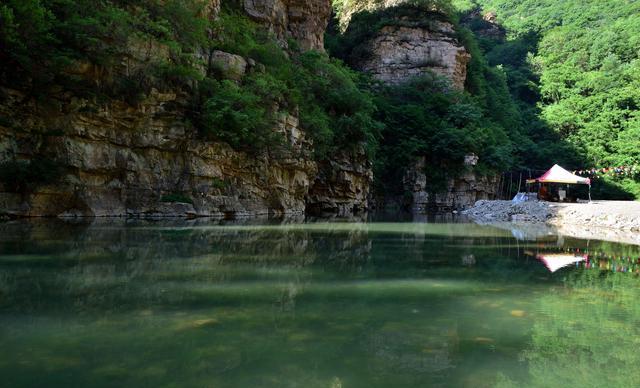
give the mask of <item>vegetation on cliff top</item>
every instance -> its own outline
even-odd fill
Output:
[[[277,144],[282,135],[274,132],[278,116],[287,113],[299,116],[301,125],[313,139],[316,157],[321,159],[335,151],[364,145],[371,156],[375,150],[381,126],[372,116],[375,108],[371,94],[364,86],[366,78],[323,53],[299,51],[295,41],[289,42],[290,49],[286,52],[267,34],[241,14],[226,8],[214,24],[216,34],[211,47],[255,60],[260,66],[254,66],[240,83],[224,79],[223,75],[213,73],[200,87],[202,107],[197,115],[196,120],[208,135],[228,142],[238,149],[261,149]]]
[[[464,156],[473,153],[478,155],[480,162],[479,171],[486,173],[506,170],[525,163],[526,150],[535,148],[524,134],[522,115],[510,96],[504,72],[499,68],[490,66],[484,58],[473,35],[458,24],[448,2],[427,0],[409,2],[395,7],[360,11],[352,14],[347,27],[343,30],[338,29],[335,21],[327,37],[327,46],[330,53],[354,65],[367,58],[368,41],[383,27],[401,25],[430,29],[435,21],[446,21],[456,26],[457,33],[451,35],[458,40],[472,53],[464,92],[452,90],[447,80],[434,76],[423,76],[401,85],[375,87],[375,93],[377,110],[376,116],[385,126],[376,164],[377,188],[382,193],[401,193],[403,189],[402,179],[404,171],[413,166],[420,156],[426,158],[426,172],[432,191],[438,191],[444,187],[447,180],[464,170]],[[354,6],[353,1],[338,5],[343,7]]]
[[[512,1],[500,0],[455,0],[455,5],[464,13],[480,8],[485,12],[494,12],[499,22],[506,27],[508,34],[506,41],[480,35],[481,44],[490,64],[504,68],[514,98],[524,110],[529,111],[535,125],[527,125],[529,135],[541,149],[549,147],[549,143],[539,141],[539,135],[547,128],[571,145],[577,157],[568,166],[579,169],[640,165],[640,3],[626,0],[595,0],[583,1],[525,0]],[[640,199],[640,183],[632,177],[610,178],[612,185]]]
[[[325,158],[335,152],[365,145],[377,165],[378,181],[390,188],[400,188],[400,173],[418,157],[426,156],[432,180],[439,181],[461,169],[464,155],[472,152],[480,155],[481,171],[502,171],[514,168],[546,168],[553,160],[572,168],[621,166],[640,163],[640,3],[621,0],[594,1],[412,0],[398,7],[377,11],[378,0],[335,0],[337,15],[349,11],[349,29],[339,30],[336,22],[326,38],[329,53],[348,62],[366,54],[359,45],[385,24],[403,22],[408,16],[427,25],[435,18],[454,23],[457,37],[472,55],[464,92],[451,91],[438,77],[425,77],[397,87],[381,86],[324,53],[299,51],[293,41],[285,51],[273,37],[238,11],[234,1],[223,1],[223,11],[217,20],[209,18],[201,0],[108,0],[97,2],[85,0],[6,0],[0,6],[0,84],[29,91],[32,96],[46,99],[66,90],[99,104],[118,98],[135,106],[153,90],[182,90],[190,99],[188,117],[205,137],[228,142],[232,147],[249,152],[260,152],[284,145],[283,134],[274,131],[284,114],[294,114],[313,141],[317,159]],[[482,35],[482,21],[469,23],[463,18],[478,7],[495,13],[509,31],[508,38]],[[216,49],[241,56],[251,63],[240,79],[230,77],[209,59]],[[640,197],[640,184],[629,177],[613,182],[621,189]],[[126,68],[123,57],[136,64]],[[140,51],[153,54],[139,59]],[[460,23],[455,8],[463,13]]]
[[[314,141],[316,157],[322,158],[333,151],[365,145],[370,154],[375,150],[380,124],[373,119],[373,99],[363,84],[362,76],[324,54],[295,50],[295,41],[290,44],[291,50],[285,52],[270,35],[235,9],[235,1],[223,2],[223,11],[215,21],[209,19],[201,1],[108,0],[97,3],[83,0],[10,0],[0,6],[0,80],[2,84],[29,90],[35,96],[50,97],[59,84],[80,96],[100,102],[115,98],[124,100],[133,105],[137,104],[154,88],[161,90],[181,89],[192,96],[188,115],[205,137],[227,142],[237,149],[249,152],[260,152],[283,145],[284,135],[275,131],[280,117],[287,113],[299,115],[302,126]],[[238,55],[256,62],[240,80],[230,79],[209,58],[215,49]],[[144,53],[153,52],[146,58],[137,58],[140,44]],[[127,58],[135,66],[123,68],[123,58]],[[87,67],[95,68],[90,74],[77,70]]]
[[[179,78],[194,78],[197,73],[193,70],[194,54],[207,41],[207,21],[198,15],[203,11],[200,2],[172,0],[161,2],[145,0],[126,1],[114,0],[96,2],[88,0],[8,0],[0,6],[0,80],[4,85],[27,87],[33,95],[49,96],[54,85],[61,85],[86,95],[95,95],[96,81],[100,83],[100,92],[111,97],[136,97],[156,84],[166,84]],[[131,58],[134,44],[155,45],[157,52],[147,67],[123,74],[121,70],[123,58]],[[101,80],[91,79],[80,72],[83,67],[94,67]]]

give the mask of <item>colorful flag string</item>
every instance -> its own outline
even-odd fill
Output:
[[[596,179],[607,175],[611,176],[626,177],[634,177],[640,174],[640,165],[627,165],[625,166],[612,167],[602,168],[594,168],[590,169],[578,170],[573,171],[573,174],[582,175],[587,175],[591,177]]]

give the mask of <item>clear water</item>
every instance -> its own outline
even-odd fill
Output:
[[[242,225],[135,223],[68,224],[60,222],[0,223],[0,387],[405,387],[434,386],[481,387],[485,386],[594,387],[636,386],[640,380],[640,281],[636,274],[640,248],[627,245],[549,237],[536,240],[516,240],[520,233],[466,224],[385,223],[325,223],[274,225]],[[586,250],[589,260],[575,263],[551,273],[540,258],[552,258],[583,255]]]

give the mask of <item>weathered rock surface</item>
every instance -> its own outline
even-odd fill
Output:
[[[400,13],[394,17],[394,11],[384,17],[386,24],[375,34],[354,50],[358,55],[353,64],[360,70],[371,73],[374,78],[390,84],[402,83],[413,77],[432,73],[447,78],[457,90],[463,90],[467,72],[467,65],[471,57],[462,44],[458,41],[453,25],[435,10],[416,10],[411,11],[410,15]],[[408,1],[404,0],[382,0],[378,1],[352,0],[346,2],[340,15],[340,23],[343,29],[347,29],[352,18],[362,11],[374,12],[400,6]]]
[[[266,26],[270,31],[276,35],[283,45],[287,44],[288,37],[298,41],[301,47],[306,50],[311,49],[324,51],[324,34],[332,11],[331,0],[241,0],[245,11],[252,19]]]
[[[479,200],[495,198],[497,186],[497,178],[493,176],[480,176],[473,171],[472,166],[468,166],[468,170],[457,177],[449,179],[444,190],[433,190],[425,172],[425,162],[422,158],[411,168],[406,171],[404,179],[404,189],[408,196],[404,200],[410,202],[403,204],[415,212],[425,212],[429,210],[449,211],[454,210],[463,210],[472,206]]]
[[[332,214],[343,216],[360,213],[367,210],[368,204],[369,188],[373,181],[372,167],[365,153],[363,147],[359,151],[350,154],[344,153],[335,156],[330,160],[319,164],[319,173],[311,186],[308,197],[307,214],[324,215]]]
[[[467,65],[471,57],[455,37],[452,24],[434,20],[429,30],[418,26],[389,26],[383,27],[375,38],[365,44],[369,45],[370,57],[358,64],[359,69],[371,73],[373,77],[386,83],[395,84],[404,82],[414,77],[431,73],[447,78],[457,90],[463,90],[467,72]]]
[[[64,175],[59,183],[43,187],[34,185],[32,193],[25,194],[2,192],[0,196],[0,211],[21,216],[56,216],[60,215],[103,216],[152,215],[244,216],[266,214],[303,213],[306,205],[305,196],[318,168],[309,156],[309,147],[295,117],[289,116],[283,119],[278,129],[289,134],[293,151],[276,155],[253,157],[233,150],[225,144],[204,141],[186,124],[178,95],[153,93],[139,107],[133,108],[122,102],[114,102],[99,108],[85,104],[79,100],[64,101],[60,110],[47,110],[32,101],[23,101],[20,93],[10,91],[12,102],[1,105],[2,114],[13,115],[15,123],[23,123],[19,129],[0,126],[0,160],[31,160],[41,155],[50,158],[62,167]],[[163,202],[163,198],[178,195],[187,203]]]
[[[62,168],[63,176],[57,183],[46,186],[33,184],[28,193],[8,192],[0,183],[0,213],[16,216],[197,216],[234,217],[266,215],[303,214],[308,206],[343,213],[346,208],[365,208],[371,174],[370,169],[360,166],[358,158],[351,161],[347,155],[330,166],[345,171],[323,169],[325,175],[318,176],[319,166],[311,157],[312,145],[306,138],[295,116],[284,116],[276,130],[281,131],[290,144],[286,150],[255,156],[235,151],[225,144],[205,141],[186,123],[181,97],[175,94],[154,92],[136,108],[118,101],[99,107],[74,98],[43,106],[14,90],[2,90],[7,97],[0,107],[0,116],[11,118],[12,126],[0,125],[0,163],[12,160],[30,161],[42,156],[53,160]],[[327,189],[323,196],[317,188],[310,196],[312,185],[316,186],[322,181]]]
[[[211,58],[210,62],[215,69],[220,72],[223,78],[237,81],[241,80],[247,71],[248,63],[243,56],[232,54],[217,50],[216,50],[211,53]]]

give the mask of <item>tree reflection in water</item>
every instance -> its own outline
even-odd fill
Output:
[[[12,357],[0,357],[0,373],[9,386],[194,386],[416,387],[428,386],[556,385],[555,381],[570,386],[604,381],[600,373],[630,367],[629,373],[615,376],[616,385],[633,381],[638,310],[633,303],[638,293],[635,276],[623,273],[602,274],[597,268],[564,268],[551,275],[534,253],[578,249],[630,257],[638,253],[637,247],[552,237],[521,242],[502,229],[464,224],[301,222],[283,223],[225,223],[221,225],[203,221],[94,223],[34,222],[0,223],[0,348]]]

